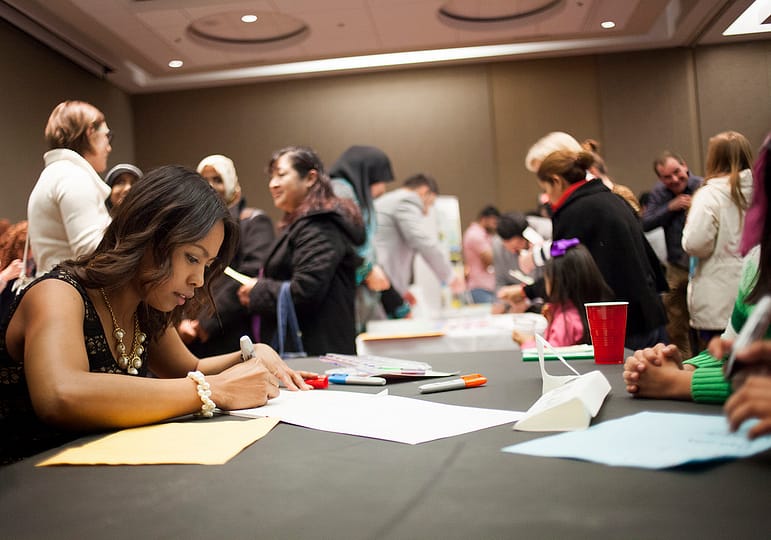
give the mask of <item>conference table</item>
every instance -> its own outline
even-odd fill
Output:
[[[501,452],[502,447],[550,434],[519,432],[506,425],[416,445],[411,445],[321,431],[280,423],[270,432],[224,465],[86,466],[34,467],[53,450],[0,469],[0,537],[10,539],[37,538],[198,538],[205,539],[278,538],[366,539],[613,538],[768,538],[771,531],[771,451],[745,459],[658,470],[613,467],[569,459],[542,458]],[[424,395],[417,391],[423,380],[388,383],[390,394],[460,405],[525,411],[540,395],[541,383],[538,362],[522,362],[518,351],[413,356],[432,364],[435,369],[483,373],[489,380],[486,386]],[[598,368],[609,380],[613,388],[593,424],[645,410],[721,414],[718,406],[659,400],[632,399],[624,392],[620,365],[596,366],[590,359],[570,362],[582,373]],[[329,367],[315,358],[291,359],[294,367],[322,371]],[[335,386],[336,390],[376,393],[383,387]],[[564,367],[550,361],[549,372],[559,375]],[[218,416],[213,422],[240,420]]]

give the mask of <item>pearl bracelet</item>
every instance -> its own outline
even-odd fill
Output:
[[[197,392],[202,402],[201,412],[196,414],[198,415],[209,418],[213,416],[216,405],[210,397],[211,393],[210,385],[205,379],[204,375],[199,371],[188,372],[187,377],[193,380],[197,385]]]

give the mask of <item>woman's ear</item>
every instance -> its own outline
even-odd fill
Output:
[[[318,179],[318,171],[315,169],[311,169],[308,173],[305,179],[308,184],[308,186],[312,186]]]

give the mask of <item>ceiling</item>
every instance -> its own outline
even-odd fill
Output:
[[[753,39],[768,39],[771,33],[723,37],[722,32],[754,2],[750,0],[241,0],[0,0],[0,13],[2,17],[98,75],[103,76],[128,92],[138,93],[222,85],[270,79],[442,63],[462,63],[518,58],[530,58],[725,43]],[[762,29],[771,29],[771,0],[758,0],[751,8]],[[257,15],[257,22],[241,22],[241,15]],[[615,28],[603,29],[600,23],[613,20]],[[171,60],[183,61],[181,68],[168,67]]]

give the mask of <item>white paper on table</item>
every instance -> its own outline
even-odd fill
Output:
[[[322,390],[292,392],[282,390],[279,397],[271,400],[263,407],[233,411],[228,414],[249,417],[277,417],[284,422],[320,430],[362,436],[411,444],[415,444],[462,434],[515,421],[522,416],[523,412],[458,406],[388,395]]]
[[[539,364],[543,380],[542,384],[543,394],[514,426],[515,430],[530,431],[565,431],[586,429],[594,416],[598,413],[605,398],[612,388],[606,377],[597,370],[581,375],[557,353],[557,358],[576,375],[566,376],[552,376],[546,372],[544,357],[544,345],[555,351],[546,340],[536,334],[536,340],[539,357]]]

